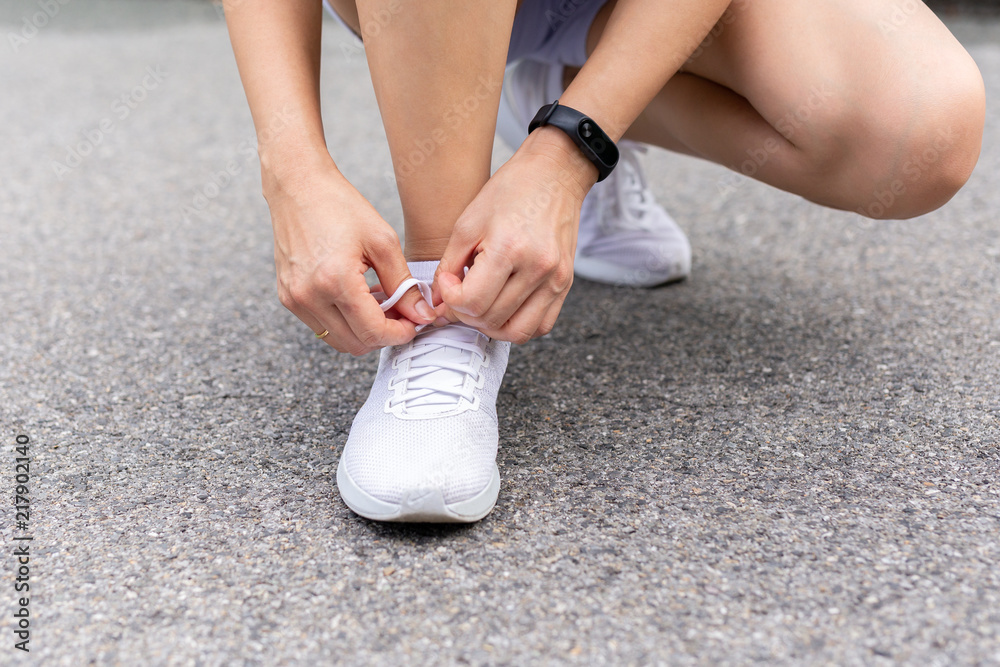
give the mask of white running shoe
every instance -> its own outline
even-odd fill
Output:
[[[477,330],[459,323],[437,328],[424,328],[410,344],[383,348],[372,392],[355,418],[337,470],[337,485],[344,501],[356,513],[371,520],[415,522],[475,522],[486,516],[496,504],[500,482],[496,459],[498,444],[497,395],[507,364],[510,344],[488,338]]]
[[[591,280],[618,285],[650,287],[683,279],[689,275],[691,266],[691,246],[685,234],[664,208],[657,203],[646,181],[637,153],[646,151],[646,147],[636,142],[621,140],[618,145],[621,155],[619,164],[608,178],[594,186],[583,202],[574,268],[576,274]],[[562,67],[524,59],[506,69],[496,131],[507,144],[516,150],[527,136],[527,124],[540,107],[558,98],[562,93]]]

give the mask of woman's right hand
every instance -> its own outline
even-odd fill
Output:
[[[416,325],[432,322],[437,317],[414,287],[388,312],[383,314],[363,275],[370,267],[374,269],[385,292],[391,295],[402,282],[411,277],[396,233],[363,196],[332,165],[310,171],[279,183],[265,177],[265,196],[269,204],[274,232],[278,290],[280,301],[315,333],[330,332],[323,340],[339,351],[359,356],[382,347],[406,343],[414,337]]]

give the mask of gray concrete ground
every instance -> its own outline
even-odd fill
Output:
[[[275,297],[269,225],[250,144],[253,133],[222,21],[210,4],[69,2],[34,36],[20,33],[35,2],[3,3],[0,71],[4,148],[0,179],[0,413],[4,490],[0,663],[57,665],[408,664],[1000,664],[1000,361],[1000,231],[1000,23],[954,21],[983,70],[991,93],[985,152],[970,185],[947,207],[918,221],[878,223],[823,209],[695,161],[657,153],[647,159],[657,190],[692,237],[696,260],[691,280],[665,289],[641,292],[578,281],[553,336],[516,349],[500,396],[502,489],[498,509],[480,524],[462,528],[383,526],[354,517],[337,496],[332,474],[353,415],[366,396],[376,361],[335,355],[282,308]],[[323,85],[329,142],[345,171],[395,225],[401,218],[387,174],[389,161],[363,57],[339,27],[326,32]],[[14,650],[16,537],[31,534],[31,656]],[[11,505],[16,435],[31,438],[30,529],[17,530]]]

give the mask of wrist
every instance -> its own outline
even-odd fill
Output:
[[[553,161],[559,166],[560,182],[578,193],[582,199],[596,182],[599,174],[596,166],[584,155],[579,147],[559,128],[547,125],[536,128],[523,143],[521,149],[530,155],[542,156]]]
[[[324,145],[319,149],[309,148],[283,149],[271,148],[259,150],[263,194],[268,201],[283,196],[295,196],[311,187],[310,183],[317,178],[327,178],[332,175],[340,176],[340,173]]]

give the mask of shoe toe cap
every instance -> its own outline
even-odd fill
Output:
[[[368,432],[364,429],[353,429],[343,452],[342,465],[357,487],[372,497],[386,503],[399,504],[407,498],[418,498],[429,492],[439,492],[446,504],[460,502],[474,496],[489,484],[494,473],[497,447],[496,426],[488,423],[466,424],[465,428],[450,429],[440,424],[440,420],[423,420],[409,423],[403,429],[381,429],[377,432]]]

